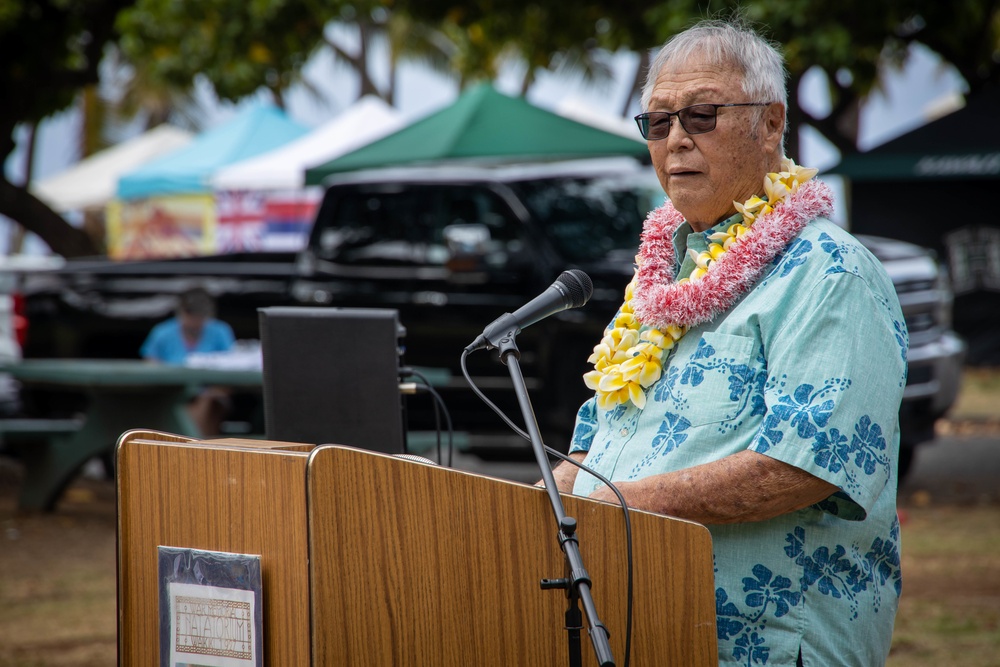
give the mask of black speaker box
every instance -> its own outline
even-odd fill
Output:
[[[406,334],[398,321],[398,311],[389,309],[288,307],[258,308],[263,364],[263,390],[266,436],[270,440],[323,444],[340,444],[393,454],[404,452],[403,404],[399,386],[399,361],[400,339]]]

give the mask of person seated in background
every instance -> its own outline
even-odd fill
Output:
[[[175,316],[153,327],[140,349],[140,355],[146,360],[171,365],[184,365],[189,355],[193,353],[224,352],[232,348],[235,338],[232,328],[226,323],[215,318],[215,307],[213,299],[203,288],[192,288],[180,294]],[[228,390],[220,387],[208,387],[202,389],[192,400],[188,407],[191,418],[202,436],[218,435],[220,425],[229,409],[230,398]]]

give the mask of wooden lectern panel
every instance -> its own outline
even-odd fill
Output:
[[[308,451],[314,446],[256,441],[198,441],[162,433],[134,431],[124,434],[118,443],[118,561],[119,665],[147,667],[159,664],[158,545],[260,555],[263,587],[265,664],[277,666],[309,666],[309,578],[305,482]]]
[[[318,447],[312,453],[308,475],[313,606],[313,665],[429,665],[508,665],[549,667],[568,664],[567,634],[563,626],[566,603],[563,591],[539,589],[540,579],[563,577],[564,560],[556,538],[555,518],[543,489],[340,447]],[[717,665],[713,565],[710,534],[702,525],[641,512],[632,512],[635,578],[632,665],[691,667]],[[626,596],[626,550],[622,513],[619,507],[564,495],[566,514],[577,518],[584,562],[594,581],[593,595],[599,616],[610,631],[612,650],[619,665],[624,660]],[[582,651],[585,665],[596,665],[589,637],[584,631]]]

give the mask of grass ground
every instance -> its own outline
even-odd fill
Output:
[[[906,519],[902,526],[902,562],[904,589],[896,622],[888,667],[1000,667],[1000,506],[950,507],[905,508]]]
[[[82,479],[73,485],[53,515],[19,516],[15,511],[15,494],[21,479],[19,467],[0,458],[0,667],[109,667],[116,664],[116,587],[114,490],[110,482]],[[1000,505],[994,502],[971,505],[939,504],[925,499],[917,504],[906,500],[901,507],[904,590],[897,619],[888,667],[1000,667]],[[956,414],[963,419],[1000,420],[1000,373],[973,371],[968,373]]]

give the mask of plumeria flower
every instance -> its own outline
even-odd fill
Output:
[[[594,391],[598,391],[600,380],[603,378],[604,374],[601,370],[595,369],[584,374],[583,378],[585,383],[588,388]]]
[[[644,330],[640,334],[640,340],[657,346],[661,345],[665,337],[664,333],[654,328]]]
[[[627,382],[624,378],[619,363],[606,369],[598,384],[598,390],[605,392],[615,392],[626,387]]]
[[[646,396],[645,392],[641,386],[634,382],[630,382],[627,386],[628,394],[628,398],[637,408],[641,409],[645,407],[646,400]]]
[[[773,180],[769,177],[773,174],[769,174],[764,180],[764,188],[769,204],[761,209],[760,215],[766,214],[772,207],[770,203],[778,201],[786,197],[789,193],[788,189],[784,183],[779,180]]]
[[[629,327],[635,323],[635,317],[633,312],[625,312],[624,308],[617,316],[614,322],[614,327],[618,328],[621,327]]]
[[[704,269],[707,268],[708,261],[711,261],[711,256],[704,253],[699,253],[693,249],[688,249],[688,255],[693,260],[697,267]]]

